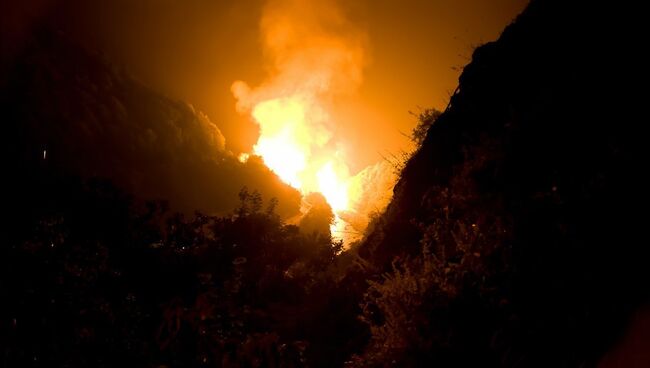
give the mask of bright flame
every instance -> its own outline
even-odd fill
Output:
[[[304,124],[305,116],[305,107],[295,99],[287,99],[279,98],[262,102],[256,105],[251,114],[259,124],[261,131],[260,137],[254,148],[254,153],[262,157],[266,165],[272,170],[284,181],[297,189],[301,189],[301,182],[298,175],[305,170],[307,163],[307,157],[309,153],[309,148],[301,138],[308,133]]]
[[[250,157],[250,154],[246,153],[240,153],[238,157],[238,160],[242,163],[246,163]]]
[[[283,181],[300,190],[305,194],[316,191],[322,194],[335,212],[347,210],[349,204],[347,182],[348,177],[347,167],[339,155],[329,158],[324,164],[320,164],[322,157],[328,157],[323,152],[319,152],[321,157],[313,157],[313,151],[323,151],[323,147],[328,143],[330,134],[313,123],[325,120],[327,116],[314,105],[310,105],[304,97],[291,96],[263,101],[255,105],[251,114],[261,128],[260,137],[254,148],[254,153],[262,158],[267,166],[277,174]]]
[[[343,181],[334,170],[332,162],[330,161],[325,164],[317,173],[318,184],[319,190],[327,200],[330,205],[335,212],[339,212],[348,209],[349,204],[347,182]]]
[[[260,25],[266,55],[271,63],[272,76],[258,87],[252,88],[242,81],[234,82],[231,89],[237,100],[238,112],[251,115],[260,127],[260,136],[253,148],[253,153],[261,157],[266,165],[285,182],[299,190],[305,195],[311,192],[320,192],[331,206],[336,216],[332,231],[335,236],[344,239],[348,222],[341,219],[344,214],[358,223],[364,223],[358,217],[367,217],[367,213],[356,213],[354,207],[367,208],[365,197],[359,189],[365,187],[358,182],[369,177],[368,171],[350,178],[343,145],[332,132],[334,125],[326,111],[336,96],[353,94],[362,81],[362,68],[366,65],[365,44],[365,34],[346,18],[335,0],[321,0],[316,3],[296,0],[267,0]],[[249,154],[240,155],[240,161],[245,162]]]

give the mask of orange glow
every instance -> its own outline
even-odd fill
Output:
[[[321,192],[335,213],[342,211],[349,210],[348,183],[349,176],[347,167],[340,155],[335,154],[330,156],[328,151],[321,149],[329,142],[330,134],[315,123],[324,121],[328,116],[304,97],[290,96],[262,101],[254,106],[251,114],[260,127],[260,137],[254,148],[254,153],[262,158],[265,164],[279,176],[283,181],[304,193]],[[321,151],[316,155],[313,151]]]
[[[341,174],[336,172],[334,168],[333,163],[329,160],[316,174],[318,181],[318,188],[319,190],[327,200],[334,211],[337,212],[349,209],[348,190],[348,186],[347,181],[344,181]]]
[[[261,157],[264,162],[282,180],[306,195],[312,192],[321,192],[335,213],[335,224],[331,227],[332,235],[345,241],[350,241],[349,221],[341,218],[355,219],[356,224],[359,217],[368,217],[368,213],[357,212],[357,208],[367,208],[359,204],[368,198],[361,188],[377,186],[358,184],[369,175],[351,176],[349,171],[346,142],[336,135],[340,122],[333,120],[328,110],[336,108],[337,98],[353,96],[362,82],[363,70],[367,63],[365,33],[349,22],[333,1],[303,2],[288,0],[274,0],[266,4],[260,24],[264,49],[271,65],[269,78],[253,89],[243,81],[235,81],[230,89],[237,100],[237,111],[252,117],[259,127],[260,135],[251,153]],[[385,203],[377,203],[375,208],[381,208]],[[364,230],[356,227],[353,232],[358,233]],[[240,159],[244,161],[248,158],[244,154]]]
[[[260,137],[254,148],[255,154],[261,156],[268,167],[272,170],[284,181],[297,189],[301,189],[301,182],[299,175],[305,170],[309,153],[308,138],[308,132],[305,126],[305,107],[296,99],[277,98],[259,103],[253,108],[252,115],[260,126],[261,132]]]

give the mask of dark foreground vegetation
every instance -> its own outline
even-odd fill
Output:
[[[283,225],[274,211],[274,202],[264,208],[257,194],[242,189],[239,208],[231,216],[217,217],[198,214],[189,218],[167,212],[163,203],[139,203],[132,201],[107,183],[96,181],[83,182],[58,176],[43,169],[34,177],[33,202],[22,229],[15,228],[2,251],[2,299],[6,308],[3,317],[3,356],[4,366],[131,366],[197,366],[201,365],[246,366],[268,365],[303,366],[315,356],[326,357],[332,365],[345,351],[334,352],[336,342],[345,340],[360,322],[356,320],[354,299],[348,298],[336,267],[345,261],[336,257],[341,246],[318,232],[304,233],[297,226]]]
[[[478,48],[462,74],[458,89],[443,114],[425,112],[414,138],[422,145],[404,165],[388,211],[373,220],[363,241],[346,251],[326,233],[332,212],[314,196],[312,211],[299,225],[286,225],[276,213],[277,202],[243,188],[236,211],[221,216],[181,215],[161,201],[146,201],[126,194],[108,181],[74,174],[41,157],[42,146],[24,130],[2,149],[7,188],[4,192],[5,214],[0,251],[0,358],[3,366],[290,367],[374,366],[507,367],[589,367],[603,361],[641,367],[648,363],[646,335],[637,338],[622,360],[616,357],[617,345],[636,314],[649,302],[650,282],[643,211],[647,190],[639,111],[641,96],[633,92],[640,63],[629,44],[636,34],[631,10],[554,1],[534,1],[497,41]],[[31,94],[25,94],[22,108],[11,93],[3,93],[3,110],[19,125]]]

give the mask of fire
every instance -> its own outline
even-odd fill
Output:
[[[285,99],[279,98],[262,102],[256,105],[253,110],[252,115],[260,125],[261,135],[254,149],[255,154],[261,156],[268,167],[272,170],[284,181],[297,189],[301,188],[300,174],[304,171],[307,165],[307,159],[309,148],[301,138],[308,134],[305,127],[305,107],[295,99]]]
[[[260,102],[253,107],[251,115],[260,126],[260,138],[253,148],[254,153],[262,158],[265,164],[279,176],[283,181],[306,194],[310,192],[321,192],[335,212],[349,210],[347,175],[347,167],[339,155],[328,157],[320,151],[322,157],[314,157],[313,151],[323,147],[329,141],[329,134],[321,129],[319,133],[318,125],[313,123],[326,119],[326,115],[304,97],[291,96],[272,99]],[[322,163],[324,157],[326,161]]]
[[[342,178],[334,169],[332,161],[329,161],[318,171],[316,175],[318,179],[318,189],[327,200],[334,211],[337,212],[348,210],[349,203],[348,194],[348,186],[347,181]]]
[[[369,177],[370,169],[356,176],[350,176],[345,153],[345,143],[334,134],[336,125],[327,112],[337,97],[353,95],[361,82],[363,69],[366,63],[365,46],[365,33],[349,22],[335,0],[312,2],[292,0],[267,0],[260,23],[261,37],[271,73],[266,81],[254,88],[242,81],[234,82],[231,89],[236,99],[238,112],[251,116],[260,127],[260,136],[251,153],[261,157],[266,165],[282,180],[306,195],[311,192],[321,192],[337,216],[331,230],[335,237],[344,238],[348,231],[342,231],[347,222],[340,218],[344,215],[356,224],[367,223],[368,213],[356,213],[356,208],[381,208],[385,203],[367,205],[367,199],[381,197],[364,195],[362,188],[369,187],[384,191],[383,186],[358,184]],[[249,153],[243,153],[239,158],[243,163],[248,159]],[[356,227],[357,232],[364,231]]]

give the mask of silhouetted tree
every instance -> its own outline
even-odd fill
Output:
[[[417,114],[411,112],[412,115],[416,116],[417,120],[417,125],[412,131],[409,138],[415,143],[418,148],[422,145],[430,128],[435,122],[442,113],[442,112],[432,108],[428,108],[421,111]]]

